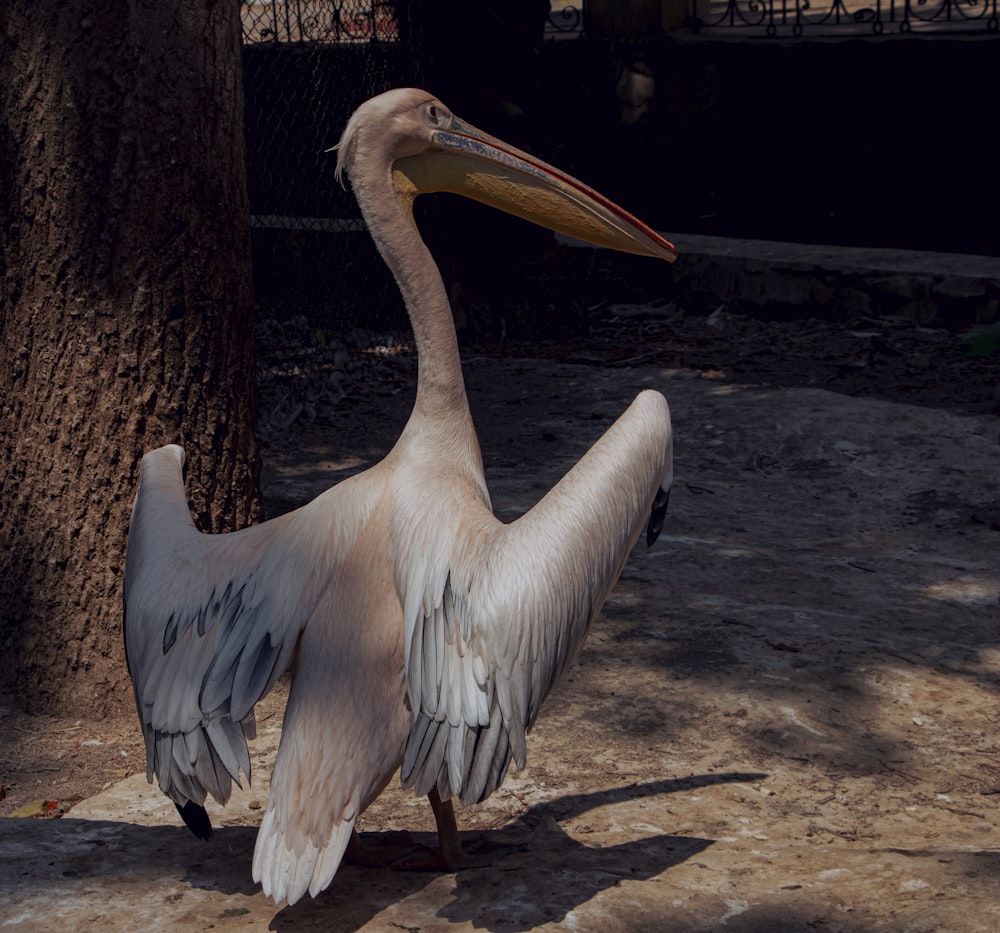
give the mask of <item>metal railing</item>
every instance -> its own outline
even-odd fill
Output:
[[[398,42],[402,38],[397,7],[404,5],[393,0],[243,0],[241,8],[244,42],[249,44],[270,43],[331,43]],[[584,2],[567,3],[555,0],[544,27],[545,38],[550,40],[582,37],[584,33]]]
[[[395,2],[391,0],[244,0],[241,9],[245,43],[329,43],[396,42],[402,37]],[[544,28],[546,39],[580,38],[584,33],[583,0],[574,4],[554,4]]]
[[[771,37],[815,35],[839,36],[882,35],[892,32],[903,34],[914,33],[980,31],[996,32],[1000,29],[999,0],[859,0],[828,0],[818,3],[807,0],[727,0],[710,4],[702,0],[692,0],[687,27],[696,32],[707,30],[719,33],[730,30],[743,30],[747,34],[757,34]]]
[[[791,36],[848,36],[944,32],[1000,32],[1000,0],[690,0],[689,14],[682,27],[694,32],[774,37]],[[399,42],[402,36],[396,8],[406,6],[393,0],[244,0],[242,7],[244,43],[328,43]],[[586,34],[585,0],[568,2],[554,1],[545,27],[546,40],[581,38]]]
[[[584,0],[576,0],[576,2],[564,2],[557,0],[551,3],[548,18],[544,26],[544,33],[546,40],[556,40],[570,38],[581,38],[584,34]]]
[[[383,0],[244,0],[241,10],[245,43],[331,43],[396,42],[400,36],[394,3]]]

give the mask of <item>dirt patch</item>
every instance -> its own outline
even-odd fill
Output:
[[[254,810],[234,812],[226,850],[186,849],[182,835],[153,838],[132,827],[116,843],[130,860],[159,845],[158,873],[187,897],[236,872],[227,900],[183,917],[163,905],[161,922],[190,923],[210,916],[221,930],[267,915],[272,929],[316,929],[334,915],[341,929],[531,929],[549,924],[591,930],[991,931],[1000,926],[1000,569],[1000,423],[992,410],[996,363],[965,358],[957,334],[927,333],[897,322],[756,322],[722,311],[714,319],[651,307],[608,310],[587,341],[467,351],[466,374],[495,505],[506,520],[531,507],[644,386],[660,387],[671,402],[676,432],[677,485],[662,542],[635,552],[576,665],[550,699],[529,745],[529,765],[484,804],[459,814],[471,860],[467,871],[435,877],[345,868],[322,898],[276,914],[248,880]],[[330,345],[307,353],[291,339],[282,354],[268,356],[266,483],[271,514],[299,503],[381,456],[408,415],[414,366],[406,350],[388,341],[364,351]],[[6,713],[0,747],[0,778],[7,787],[2,816],[29,800],[87,797],[143,765],[137,723],[29,717]],[[390,787],[363,818],[360,829],[374,835],[431,830],[427,804]],[[281,685],[261,712],[278,720],[284,693]],[[82,832],[71,811],[59,833]]]

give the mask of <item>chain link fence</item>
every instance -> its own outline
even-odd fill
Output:
[[[532,112],[527,103],[545,94],[539,68],[544,40],[581,35],[581,16],[552,8],[549,0],[443,0],[425,5],[406,0],[245,0],[242,6],[246,133],[257,319],[290,320],[297,316],[342,335],[358,328],[378,332],[409,331],[401,299],[365,229],[352,194],[334,180],[335,146],[350,114],[362,101],[393,86],[421,86],[441,95],[459,113],[528,148],[544,134],[543,107]],[[504,294],[513,240],[520,262],[526,241],[532,254],[542,253],[535,234],[517,228],[513,235],[494,218],[476,230],[476,246],[446,233],[467,216],[452,205],[433,199],[417,208],[429,220],[422,228],[449,283],[457,279],[456,297],[469,292],[473,276],[482,274],[481,252],[491,255],[498,270],[477,286],[467,315],[459,308],[460,328],[474,320],[498,335],[505,327],[485,305],[511,304],[515,299]]]
[[[419,67],[405,24],[405,10],[379,0],[273,0],[269,2],[245,2],[242,8],[244,45],[245,119],[257,318],[287,320],[301,316],[320,325],[344,331],[361,322],[371,328],[398,326],[404,321],[398,292],[377,271],[381,262],[367,234],[352,195],[333,179],[337,153],[332,151],[350,114],[362,101],[393,86],[419,83]]]

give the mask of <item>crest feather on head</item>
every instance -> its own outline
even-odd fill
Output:
[[[359,117],[361,110],[360,108],[353,113],[346,126],[337,145],[332,148],[337,151],[337,159],[334,176],[336,180],[345,187],[345,178],[346,164],[352,157],[357,144],[357,132],[361,121]]]
[[[370,125],[385,127],[384,120],[398,111],[417,106],[421,101],[432,99],[428,92],[413,88],[397,88],[385,92],[364,102],[353,113],[347,123],[337,145],[332,148],[337,151],[337,162],[335,170],[335,178],[343,185],[345,173],[349,176],[350,166],[353,162],[359,141],[363,137],[365,127]]]
[[[432,95],[413,87],[400,87],[368,99],[351,115],[337,145],[333,147],[337,152],[337,165],[333,176],[343,185],[345,175],[349,176],[356,152],[366,133],[377,130],[380,134],[386,132],[393,117],[408,113],[419,105],[433,100]]]

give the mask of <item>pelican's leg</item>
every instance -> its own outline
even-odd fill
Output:
[[[415,871],[455,871],[460,867],[464,854],[461,844],[453,806],[451,800],[443,801],[435,788],[428,795],[435,819],[439,841],[437,850],[413,843],[380,842],[374,845],[365,844],[356,830],[353,830],[344,857],[346,861],[364,867],[376,868],[385,867]]]
[[[407,854],[385,861],[389,866],[395,869],[413,871],[456,871],[460,866],[464,855],[459,836],[453,806],[450,800],[442,801],[435,787],[428,795],[435,818],[439,841],[437,849],[420,845],[411,845]],[[359,838],[358,843],[359,851],[365,848]],[[369,847],[367,857],[371,857],[372,851]],[[347,854],[351,855],[350,847]]]
[[[439,839],[439,845],[441,861],[447,870],[454,871],[459,868],[463,857],[463,853],[453,806],[451,800],[442,801],[435,786],[430,792],[428,796],[435,818]]]

